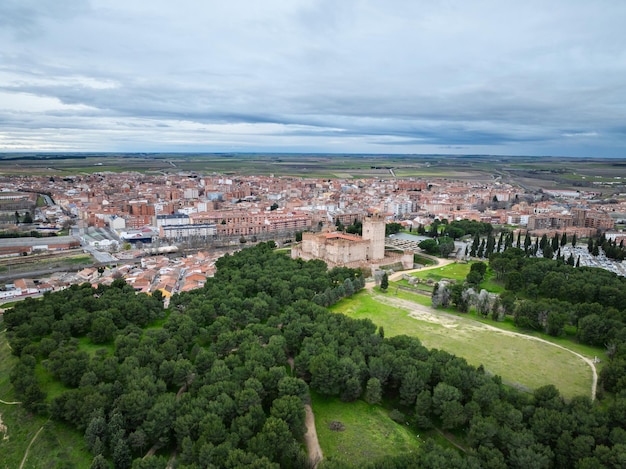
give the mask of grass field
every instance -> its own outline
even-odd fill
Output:
[[[8,405],[0,403],[0,416],[2,424],[6,426],[6,434],[0,434],[0,469],[14,469],[19,467],[29,443],[40,428],[45,427],[30,448],[27,460],[24,465],[24,469],[86,468],[90,466],[92,458],[85,445],[82,435],[63,424],[47,420],[45,417],[35,416],[20,405]],[[16,359],[11,353],[7,343],[5,334],[3,331],[0,335],[0,399],[9,402],[14,402],[16,398],[9,380],[10,369],[14,364]]]
[[[427,280],[430,279],[434,281],[439,281],[443,279],[464,280],[470,271],[470,263],[463,264],[461,263],[453,263],[441,267],[412,273],[411,275],[421,279]]]
[[[415,433],[408,428],[391,420],[388,415],[389,411],[381,406],[368,404],[363,401],[358,401],[351,403],[345,403],[336,398],[325,398],[313,393],[312,402],[318,438],[325,460],[342,462],[352,467],[360,467],[376,459],[389,455],[417,451],[420,445],[420,441]],[[334,431],[329,428],[329,424],[334,421],[341,422],[345,427],[343,431]]]
[[[588,365],[570,352],[532,339],[528,337],[511,336],[501,332],[488,329],[485,325],[465,317],[455,317],[439,311],[420,320],[410,316],[407,310],[379,302],[367,292],[362,292],[350,298],[343,300],[332,308],[333,312],[343,313],[358,319],[371,319],[376,325],[384,327],[386,337],[402,334],[418,337],[426,347],[442,349],[464,358],[471,364],[477,366],[482,364],[488,372],[501,376],[506,383],[524,389],[531,390],[546,384],[554,384],[566,398],[590,394],[592,377],[592,372]],[[588,357],[593,358],[594,354],[584,353]],[[567,342],[559,343],[567,348]]]
[[[410,275],[426,280],[439,281],[443,279],[450,279],[460,281],[464,280],[470,271],[472,262],[464,264],[458,263],[449,264],[435,269],[431,269],[419,272],[415,272]],[[495,275],[488,269],[484,279],[479,287],[493,293],[500,293],[504,291],[504,286],[495,281]]]

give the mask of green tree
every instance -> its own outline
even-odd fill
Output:
[[[101,454],[97,454],[92,461],[91,466],[90,464],[90,469],[110,469],[110,466],[108,462],[105,457]]]
[[[433,255],[435,255],[439,253],[439,245],[435,239],[427,239],[422,241],[418,244],[419,248],[423,250],[427,253]]]
[[[559,236],[558,232],[556,232],[553,237],[551,243],[552,250],[555,252],[558,250],[560,243]]]
[[[385,235],[388,236],[392,234],[396,234],[400,232],[402,229],[402,225],[399,223],[394,223],[389,223],[385,225]]]
[[[547,243],[543,249],[543,257],[548,259],[552,259],[554,255],[554,251],[551,245]]]
[[[93,343],[98,344],[103,344],[110,341],[116,336],[117,328],[111,317],[101,316],[94,319],[91,325],[91,332],[88,334]]]
[[[428,429],[432,427],[431,415],[432,407],[432,397],[430,391],[424,390],[417,395],[415,405],[416,424],[423,429]]]
[[[382,396],[382,386],[380,380],[376,378],[370,378],[367,382],[364,400],[370,404],[377,404],[381,402]]]
[[[335,353],[325,352],[315,356],[311,359],[309,368],[311,375],[311,387],[324,395],[331,396],[338,396],[342,385],[342,375],[338,358]]]
[[[455,247],[454,242],[450,237],[444,236],[445,237],[438,238],[437,242],[440,256],[446,258],[454,251]]]
[[[380,289],[384,292],[386,292],[389,286],[389,281],[387,272],[384,272],[381,279]]]
[[[280,397],[273,401],[272,406],[270,411],[270,415],[281,419],[287,423],[292,434],[298,439],[302,437],[306,431],[305,422],[306,413],[301,399],[296,396],[287,395]]]

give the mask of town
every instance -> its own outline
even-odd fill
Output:
[[[316,178],[204,174],[186,171],[175,174],[144,174],[136,172],[100,172],[70,176],[4,176],[1,181],[0,202],[0,222],[5,235],[0,241],[0,259],[43,258],[69,252],[83,252],[92,257],[91,264],[76,271],[40,271],[42,263],[34,262],[34,274],[10,275],[11,262],[0,273],[3,279],[0,300],[59,290],[76,283],[109,284],[121,277],[139,292],[151,293],[158,290],[167,301],[173,294],[202,287],[215,270],[215,260],[225,253],[271,239],[279,246],[296,244],[306,232],[336,231],[374,216],[388,223],[399,223],[408,233],[430,225],[435,220],[471,220],[485,222],[531,237],[563,235],[587,238],[601,234],[619,244],[626,237],[623,226],[626,210],[626,197],[605,200],[595,191],[553,190],[529,191],[521,186],[494,180],[489,182],[444,178]],[[582,265],[594,265],[626,276],[624,262],[589,255],[579,246],[576,256],[582,256]],[[403,245],[397,240],[387,238],[386,244]]]

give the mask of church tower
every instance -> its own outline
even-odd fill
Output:
[[[368,256],[369,260],[379,260],[384,258],[385,248],[385,218],[379,214],[375,214],[371,216],[363,218],[362,235],[363,240],[369,241]]]

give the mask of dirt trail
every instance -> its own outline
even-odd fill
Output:
[[[27,459],[29,451],[32,445],[35,441],[43,429],[44,429],[45,423],[37,432],[31,440],[26,450],[20,465],[18,469],[23,469]]]
[[[418,319],[451,327],[455,324],[459,323],[461,319],[454,315],[409,301],[390,296],[373,293],[373,298],[379,302],[391,305],[409,311],[411,317]],[[598,376],[594,361],[582,355],[563,346],[556,344],[544,339],[516,332],[503,330],[494,326],[475,321],[470,318],[462,318],[463,321],[471,322],[470,328],[484,329],[510,336],[520,337],[525,339],[537,341],[563,350],[573,354],[589,365],[592,371],[592,376],[591,399],[595,400],[596,396]]]
[[[421,268],[402,271],[394,272],[388,279],[393,281],[401,279],[404,274],[409,274],[415,272],[420,272],[426,270],[430,270],[440,268],[445,266],[456,262],[455,260],[449,259],[434,259],[439,263],[429,266],[421,267]]]
[[[305,404],[306,415],[306,419],[305,421],[307,430],[304,436],[310,463],[311,463],[311,467],[315,468],[323,458],[322,451],[318,441],[314,417],[312,408],[310,404]]]
[[[20,402],[15,402],[17,401],[12,402],[8,402],[0,399],[0,403],[2,404],[9,405],[18,405],[23,404]]]

